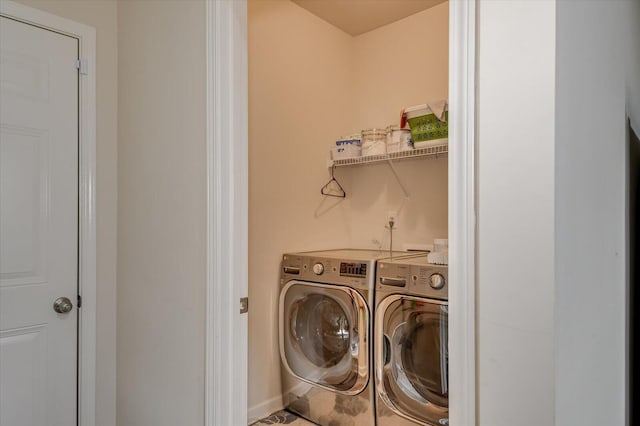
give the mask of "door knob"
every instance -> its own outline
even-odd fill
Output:
[[[56,299],[53,305],[54,311],[61,314],[68,313],[72,310],[73,306],[72,302],[66,297],[61,297],[57,299]]]

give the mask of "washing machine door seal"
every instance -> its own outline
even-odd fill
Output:
[[[410,296],[392,295],[385,298],[377,308],[375,323],[375,364],[376,392],[389,408],[398,415],[423,425],[431,425],[448,424],[448,302]]]
[[[291,374],[301,380],[341,394],[355,395],[365,390],[369,377],[369,312],[366,301],[359,291],[350,287],[307,282],[294,280],[287,283],[280,293],[279,314],[280,352],[284,368]]]

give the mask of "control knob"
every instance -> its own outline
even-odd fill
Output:
[[[313,265],[313,271],[316,275],[320,275],[323,274],[324,270],[324,267],[322,263],[317,263]]]
[[[443,275],[439,273],[435,273],[430,276],[430,286],[434,289],[438,290],[443,288],[445,284],[445,279]]]

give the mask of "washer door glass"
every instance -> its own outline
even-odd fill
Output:
[[[281,331],[283,358],[289,369],[300,379],[339,391],[347,392],[352,394],[360,392],[366,384],[368,373],[362,374],[367,368],[368,352],[366,346],[366,339],[368,323],[368,313],[365,300],[356,290],[347,287],[298,282],[292,282],[284,288],[281,297]]]
[[[396,412],[417,421],[438,424],[448,416],[448,306],[443,302],[413,297],[390,296],[380,305],[376,321],[376,331],[378,331],[381,359],[376,360],[376,368],[379,378],[378,391],[383,400]]]
[[[350,327],[350,317],[338,301],[332,297],[320,294],[310,294],[295,302],[292,310],[293,314],[289,324],[293,335],[305,356],[315,365],[322,368],[335,367],[350,351],[351,336]]]

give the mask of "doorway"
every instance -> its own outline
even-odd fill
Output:
[[[209,253],[207,311],[207,372],[206,416],[208,424],[247,424],[247,318],[240,311],[239,300],[247,296],[248,270],[247,220],[248,204],[248,139],[246,131],[247,101],[247,2],[215,2],[208,5],[208,91],[209,119],[207,135],[209,182],[208,239]],[[451,294],[450,328],[451,374],[451,421],[457,424],[473,424],[475,417],[475,393],[474,252],[475,248],[474,151],[475,31],[475,2],[450,2],[450,72],[449,85],[450,114],[456,117],[449,134],[451,145],[449,156],[449,236],[451,248],[450,278],[466,283]],[[249,301],[251,314],[254,304],[271,303],[261,298]],[[233,252],[225,251],[225,242],[232,242]]]

